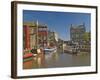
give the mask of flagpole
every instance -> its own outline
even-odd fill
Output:
[[[36,35],[37,33],[36,38],[36,42],[37,42],[36,44],[36,48],[38,48],[38,19],[36,22],[36,31],[37,29]]]

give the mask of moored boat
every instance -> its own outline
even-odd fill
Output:
[[[23,59],[24,62],[29,61],[33,59],[33,54],[31,53],[26,53],[28,54],[24,54]]]
[[[44,48],[44,53],[53,53],[57,51],[57,48],[55,47],[51,47],[53,48]]]

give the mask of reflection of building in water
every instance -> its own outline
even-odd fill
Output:
[[[32,60],[27,61],[23,63],[23,69],[27,69],[40,68],[45,67],[45,58],[44,54],[38,54],[38,56],[33,58]]]

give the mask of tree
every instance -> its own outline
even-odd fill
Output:
[[[86,41],[90,41],[90,32],[85,32],[83,35],[83,40]]]

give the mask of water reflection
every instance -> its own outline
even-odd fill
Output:
[[[33,57],[33,59],[28,61],[24,62],[23,67],[25,69],[40,68],[45,68],[60,67],[67,67],[82,66],[89,66],[90,64],[90,54],[88,53],[84,53],[80,55],[74,55],[66,53],[56,52],[58,53],[51,53],[47,54],[41,53],[43,54],[38,54],[38,55]]]

